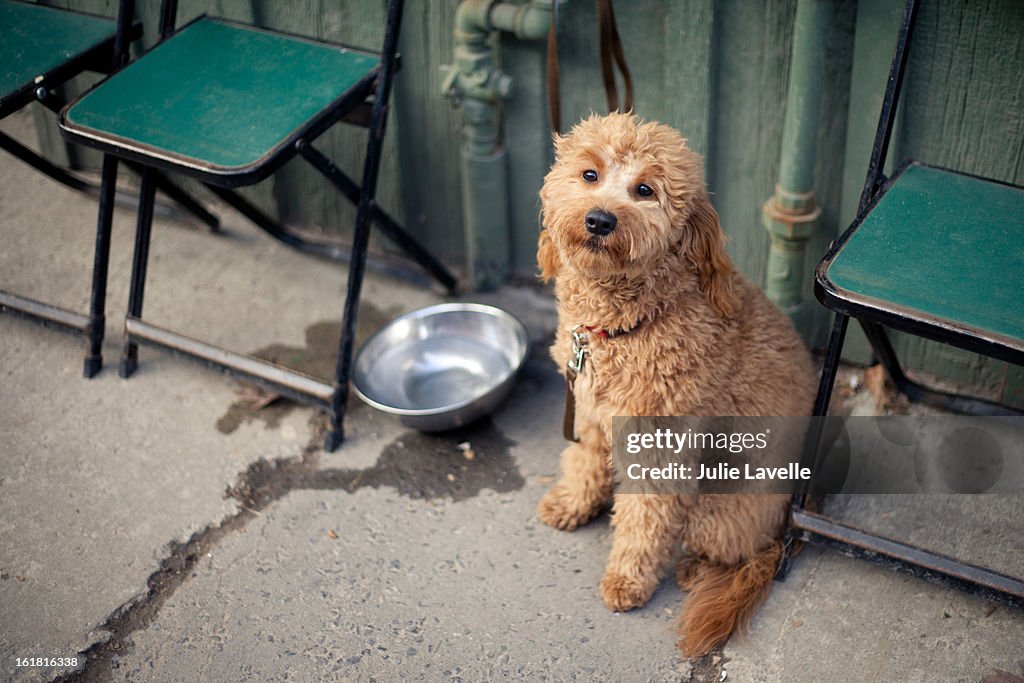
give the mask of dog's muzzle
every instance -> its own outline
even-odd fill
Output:
[[[617,223],[617,219],[615,215],[609,212],[596,208],[591,210],[586,214],[585,223],[587,230],[592,234],[598,236],[605,236],[611,233],[615,228]]]

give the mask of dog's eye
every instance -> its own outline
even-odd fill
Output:
[[[654,195],[654,190],[649,186],[645,184],[639,184],[636,189],[639,196],[645,197],[649,197]]]
[[[598,181],[598,173],[594,170],[587,170],[583,172],[582,177],[586,182],[591,183]]]

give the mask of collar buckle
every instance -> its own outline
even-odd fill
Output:
[[[575,326],[572,330],[572,354],[567,364],[568,369],[574,376],[578,374],[582,371],[586,357],[590,352],[588,347],[589,341],[585,326],[581,324]],[[585,330],[581,332],[581,327]]]

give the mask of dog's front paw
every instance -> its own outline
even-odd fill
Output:
[[[602,579],[600,587],[602,599],[606,607],[613,611],[626,611],[641,606],[647,602],[653,592],[653,588],[644,585],[641,581],[618,573],[606,572]]]
[[[573,493],[571,489],[564,484],[558,484],[553,487],[543,496],[538,505],[538,514],[541,520],[546,524],[557,529],[570,531],[590,521],[600,510],[600,502],[596,503],[590,502]]]

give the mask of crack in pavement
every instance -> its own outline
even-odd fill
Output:
[[[132,634],[148,627],[158,615],[166,601],[191,577],[198,562],[230,535],[245,528],[249,522],[275,501],[296,490],[339,490],[351,493],[360,488],[390,486],[399,494],[414,499],[433,499],[448,496],[457,502],[476,496],[486,487],[501,493],[522,489],[526,483],[509,451],[514,444],[488,418],[461,429],[441,434],[427,434],[411,431],[403,434],[383,449],[376,463],[365,469],[316,469],[326,421],[321,417],[313,419],[312,437],[298,456],[271,460],[261,459],[251,464],[225,492],[225,497],[237,500],[240,510],[217,525],[209,525],[194,534],[185,542],[171,542],[168,554],[148,580],[145,593],[119,607],[99,628],[111,634],[106,640],[94,644],[81,654],[84,659],[83,667],[53,679],[60,683],[109,681],[121,660],[133,650]],[[474,455],[468,458],[465,445],[468,441]]]
[[[193,570],[200,559],[214,548],[227,536],[242,529],[259,514],[261,509],[286,493],[290,489],[279,489],[278,496],[260,495],[248,500],[239,500],[242,509],[217,525],[209,525],[194,534],[184,543],[174,541],[170,543],[168,555],[161,562],[158,570],[148,577],[146,592],[121,606],[99,628],[110,633],[110,637],[91,646],[81,654],[85,661],[83,667],[53,679],[57,683],[96,683],[110,680],[119,660],[133,650],[131,635],[135,632],[144,629],[156,618],[164,604],[193,574]],[[283,474],[314,468],[324,429],[323,420],[315,420],[312,438],[298,457],[279,459],[274,461]],[[232,488],[227,493],[231,498]]]

